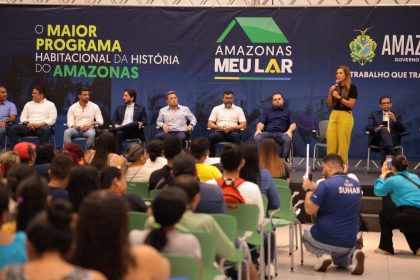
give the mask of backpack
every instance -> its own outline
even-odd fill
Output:
[[[234,208],[233,206],[229,206],[229,204],[245,204],[245,200],[237,189],[245,180],[241,178],[239,178],[232,182],[231,180],[226,180],[222,177],[217,179],[217,184],[221,187],[224,197],[226,204],[228,204],[227,208]]]

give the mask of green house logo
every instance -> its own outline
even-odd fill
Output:
[[[354,40],[350,42],[349,47],[351,52],[350,55],[353,62],[358,63],[362,66],[373,61],[373,59],[375,56],[375,51],[377,47],[377,43],[368,35],[365,33],[371,28],[368,28],[364,30],[353,30],[361,33],[354,39]]]
[[[280,29],[274,20],[270,17],[235,17],[230,23],[220,36],[217,41],[218,44],[222,43],[236,25],[238,24],[247,36],[252,43],[290,43],[286,37]]]

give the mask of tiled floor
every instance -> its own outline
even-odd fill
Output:
[[[300,250],[295,252],[295,267],[294,272],[290,272],[290,258],[288,255],[288,228],[277,228],[277,236],[279,273],[276,279],[286,280],[291,279],[295,280],[306,279],[316,280],[325,279],[350,279],[407,280],[420,280],[420,257],[415,256],[411,253],[404,237],[398,230],[394,231],[394,248],[397,253],[393,256],[387,256],[375,253],[374,250],[378,246],[379,240],[379,232],[374,232],[364,233],[363,238],[364,242],[365,262],[365,271],[363,275],[359,276],[353,276],[346,270],[339,270],[333,266],[329,267],[326,273],[318,272],[314,272],[313,267],[317,261],[316,257],[304,250],[304,264],[300,266]],[[309,225],[303,225],[304,228]]]

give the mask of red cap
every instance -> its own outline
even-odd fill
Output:
[[[30,151],[32,151],[34,155],[36,151],[36,145],[32,143],[28,142],[20,142],[14,146],[13,151],[22,159],[29,159],[30,157]]]

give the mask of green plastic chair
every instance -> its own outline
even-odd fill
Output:
[[[238,236],[237,231],[237,220],[234,216],[226,214],[210,214],[216,221],[221,228],[229,239],[230,239],[233,244],[236,244],[236,240]],[[235,247],[233,253],[230,257],[225,260],[221,260],[221,266],[225,268],[229,268],[236,265],[237,270],[238,274],[238,279],[242,279],[242,268],[241,263],[245,263],[247,270],[245,271],[249,272],[249,263],[250,259],[247,260],[242,247],[239,249]],[[227,263],[225,266],[225,262],[233,265],[229,266]],[[246,278],[250,279],[249,273]],[[241,246],[243,245],[241,242]]]
[[[131,230],[135,229],[142,230],[145,228],[145,223],[149,216],[145,213],[140,212],[136,212],[130,211],[129,213],[128,211],[129,223],[129,229]]]
[[[200,280],[200,271],[198,259],[190,256],[185,256],[173,254],[163,253],[162,255],[168,259],[170,263],[171,269],[171,278],[182,277],[191,280]]]
[[[150,191],[150,196],[149,196],[152,202],[155,198],[156,198],[157,194],[162,190],[160,189],[154,189]]]
[[[283,179],[273,178],[274,181],[276,186],[289,187],[289,182],[287,180]]]
[[[259,209],[257,205],[251,204],[235,204],[234,207],[227,208],[227,214],[234,216],[237,220],[238,230],[238,236],[245,240],[249,245],[253,245],[255,248],[260,250],[260,267],[261,267],[260,271],[261,279],[264,279],[265,268],[266,264],[264,257],[264,241],[263,232],[258,232],[258,227]]]
[[[127,185],[127,192],[132,193],[134,193],[138,195],[144,200],[150,200],[149,189],[148,183],[144,182],[128,182]]]
[[[264,209],[265,217],[267,217],[268,205],[268,199],[267,195],[262,194],[262,197]]]
[[[216,259],[216,240],[214,236],[208,233],[200,232],[191,232],[198,240],[200,244],[201,249],[201,253],[203,268],[204,273],[202,279],[205,280],[212,280],[219,275],[224,275],[221,273],[214,267],[214,263]]]
[[[295,192],[292,197],[291,191],[289,187],[277,186],[277,190],[279,194],[281,201],[281,208],[270,212],[270,219],[271,223],[274,227],[278,227],[289,226],[289,254],[291,257],[291,271],[295,270],[294,269],[294,257],[295,245],[298,250],[298,239],[300,240],[301,258],[301,264],[303,264],[303,250],[301,237],[302,235],[302,229],[300,221],[297,219],[297,215],[301,212],[298,208],[299,205],[303,204],[303,200],[298,201],[295,205],[292,204],[292,200],[299,192]],[[298,237],[297,226],[299,230],[299,239]],[[277,264],[276,266],[276,273],[277,271]],[[269,237],[269,242],[271,239]]]

